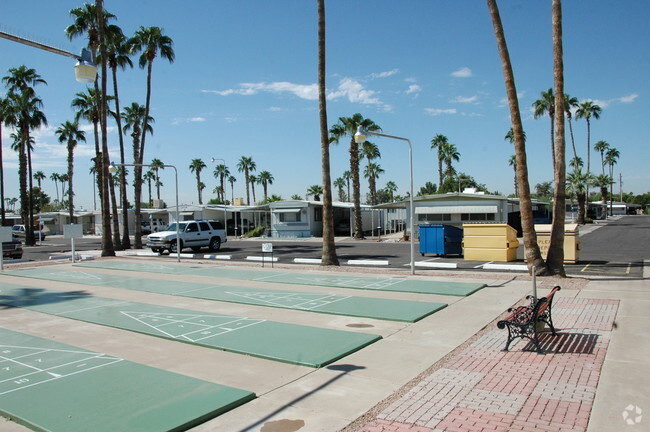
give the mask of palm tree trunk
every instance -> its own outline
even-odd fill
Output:
[[[69,193],[69,223],[72,224],[74,215],[74,204],[73,181],[73,177],[74,169],[73,162],[74,164],[73,149],[69,144],[68,149],[68,156],[67,160],[68,168]]]
[[[549,248],[546,262],[550,274],[566,277],[564,266],[564,238],[566,203],[566,191],[565,140],[564,79],[562,33],[562,13],[561,0],[552,0],[552,7],[553,49],[554,57],[555,109],[554,119],[556,132],[554,145],[555,149],[554,170],[555,187],[554,192],[554,209]]]
[[[571,142],[572,146],[572,150],[574,155],[574,159],[577,159],[577,153],[575,145],[574,136],[572,128],[572,124],[571,117],[569,117],[568,116],[567,121],[569,125]]]
[[[325,0],[317,0],[318,16],[318,81],[319,103],[319,118],[321,145],[321,160],[323,195],[323,243],[322,250],[321,265],[326,266],[339,266],[335,245],[333,219],[333,211],[331,181],[329,143],[326,102],[326,78],[325,74],[326,70],[326,53]],[[266,182],[264,184],[264,190],[265,198],[267,193]]]
[[[121,116],[117,80],[117,66],[112,71],[113,86],[116,110],[116,121],[118,128],[118,133],[120,149],[120,163],[122,164],[122,168],[120,171],[120,195],[122,210],[122,216],[123,234],[121,242],[122,249],[131,249],[128,224],[128,203],[126,183],[126,170],[124,166],[125,162],[125,150],[121,120]]]
[[[109,172],[109,187],[111,199],[112,214],[113,234],[113,241],[115,250],[122,250],[120,238],[119,225],[119,218],[117,202],[115,190],[115,181],[113,176]]]
[[[27,196],[28,202],[28,220],[26,228],[26,239],[25,243],[29,245],[35,245],[34,228],[33,189],[32,170],[31,155],[31,151],[28,139],[26,147],[27,152],[28,186],[29,187]]]
[[[2,141],[2,121],[0,121],[0,226],[5,226],[6,222],[4,187],[4,173],[3,164]]]
[[[524,134],[520,113],[514,76],[496,0],[486,0],[493,24],[498,48],[501,58],[505,84],[507,93],[514,136],[514,142],[516,154],[517,178],[519,185],[519,193],[521,217],[526,261],[530,272],[534,266],[536,274],[543,275],[547,271],[545,263],[541,256],[534,228],[532,206],[528,176]]]
[[[352,177],[352,188],[354,208],[354,239],[363,239],[364,237],[363,233],[361,209],[360,206],[360,190],[359,167],[359,158],[358,145],[352,137],[350,144],[350,166]]]

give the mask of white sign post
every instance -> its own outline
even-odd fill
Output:
[[[71,249],[72,263],[75,263],[75,238],[79,238],[83,237],[83,232],[82,225],[76,224],[65,224],[64,227],[64,238],[71,240]]]
[[[5,242],[11,242],[13,237],[12,236],[12,228],[10,227],[0,227],[0,271],[4,271],[3,264],[3,248],[2,243]]]
[[[265,253],[270,253],[271,255],[271,259],[272,269],[273,267],[273,244],[271,243],[262,243],[262,260],[263,266],[264,268],[265,258]]]

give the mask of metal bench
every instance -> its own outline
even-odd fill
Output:
[[[508,309],[511,314],[503,320],[498,321],[497,326],[500,329],[508,328],[508,338],[505,347],[502,351],[507,352],[512,341],[518,338],[527,338],[533,342],[539,354],[544,353],[540,346],[539,337],[538,323],[544,323],[549,326],[553,335],[556,336],[556,332],[552,320],[552,303],[554,294],[562,288],[556,285],[547,296],[536,299],[532,296],[525,297],[530,300],[531,304],[527,306],[520,306]]]

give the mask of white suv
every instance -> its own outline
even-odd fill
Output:
[[[180,244],[180,250],[190,247],[194,252],[198,252],[201,248],[206,246],[212,251],[217,251],[221,248],[221,244],[227,241],[225,230],[222,223],[217,221],[199,220],[193,220],[178,222],[178,233]],[[172,223],[166,230],[151,234],[147,238],[146,246],[150,248],[154,252],[163,253],[166,249],[171,253],[177,253],[176,237],[177,235],[177,223]]]

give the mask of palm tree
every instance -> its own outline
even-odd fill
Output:
[[[58,183],[60,180],[60,175],[57,173],[52,173],[50,176],[50,180],[54,182],[56,194],[57,194],[57,201],[59,201],[59,194]]]
[[[367,164],[365,169],[364,174],[369,181],[369,189],[371,198],[371,203],[375,204],[375,200],[372,199],[374,195],[376,199],[376,184],[370,184],[371,180],[373,183],[376,177],[367,177],[366,172],[372,173],[372,170],[370,170],[370,165],[374,159],[381,158],[381,154],[379,149],[377,145],[369,141],[365,141],[362,145],[360,151],[360,157],[365,157],[367,160]]]
[[[376,179],[385,172],[380,166],[379,164],[369,163],[366,167],[364,171],[364,177],[368,179],[369,183],[370,195],[370,202],[373,206],[377,204]]]
[[[33,179],[37,181],[38,187],[40,189],[42,189],[42,180],[46,179],[47,178],[43,171],[37,170],[33,175]]]
[[[555,97],[552,87],[547,90],[549,91],[541,92],[541,98],[537,100],[533,103],[534,113],[534,118],[536,119],[546,114],[549,116],[551,124],[550,132],[551,142],[551,150],[553,166],[555,163],[556,158],[555,151],[555,143],[554,145],[555,137],[554,121],[555,109]]]
[[[393,181],[389,181],[386,183],[385,190],[388,192],[391,203],[392,202],[394,201],[394,194],[397,190],[397,186]]]
[[[162,186],[159,175],[159,170],[164,170],[164,163],[159,159],[156,158],[152,159],[149,165],[153,168],[155,175],[155,183],[157,194],[157,200],[160,200],[160,186]]]
[[[609,166],[610,190],[610,216],[613,216],[613,206],[612,202],[613,198],[613,174],[614,166],[617,162],[618,158],[620,157],[620,153],[617,149],[613,148],[609,148],[607,151],[604,162]]]
[[[118,128],[118,134],[120,149],[120,163],[125,165],[125,147],[124,143],[121,111],[119,101],[119,96],[117,80],[117,69],[120,68],[123,70],[133,66],[126,47],[126,38],[121,29],[117,26],[113,25],[106,28],[107,50],[107,61],[112,73],[113,89],[115,105],[115,118]],[[120,195],[121,199],[123,234],[121,243],[122,249],[131,249],[128,225],[128,204],[127,191],[126,170],[122,169],[119,172]]]
[[[74,208],[73,175],[74,161],[74,150],[78,143],[81,141],[85,142],[85,132],[80,130],[77,122],[66,121],[57,128],[55,132],[58,136],[58,142],[67,144],[67,173],[69,185],[69,222],[73,224]]]
[[[454,144],[446,142],[442,144],[441,148],[440,153],[446,165],[445,173],[447,180],[452,180],[454,175],[454,170],[452,165],[452,161],[460,161],[460,154]]]
[[[578,108],[576,112],[576,119],[580,119],[584,118],[586,120],[587,124],[587,171],[590,172],[590,148],[591,150],[590,141],[590,120],[592,117],[596,119],[600,119],[600,114],[602,110],[601,107],[595,104],[591,101],[586,101],[581,103],[580,103]]]
[[[156,179],[155,171],[151,167],[143,176],[143,180],[147,182],[148,186],[148,205],[151,206],[153,202],[152,197],[152,181]]]
[[[189,166],[190,171],[195,173],[197,184],[198,199],[199,205],[202,205],[202,196],[201,192],[202,188],[200,187],[201,183],[202,185],[200,177],[201,171],[207,167],[205,163],[199,158],[192,160]]]
[[[256,170],[256,166],[255,162],[254,162],[251,157],[242,156],[237,164],[237,168],[239,172],[243,172],[245,177],[245,182],[247,201],[247,205],[250,205],[250,192],[249,188],[250,184],[250,173]]]
[[[583,225],[585,222],[586,186],[587,184],[593,181],[591,174],[587,173],[583,174],[580,168],[575,168],[574,171],[567,175],[567,193],[575,195],[578,205],[577,223]]]
[[[261,171],[258,176],[258,180],[263,187],[264,197],[265,202],[268,198],[267,190],[269,184],[273,184],[274,178],[272,174],[268,171]]]
[[[606,220],[607,214],[607,208],[608,188],[612,181],[612,180],[609,176],[605,174],[601,174],[593,178],[592,185],[599,187],[601,195],[603,213],[602,211],[602,218]]]
[[[144,120],[146,110],[145,107],[137,103],[133,102],[130,106],[125,107],[124,112],[120,115],[125,122],[123,129],[125,133],[131,131],[131,135],[133,142],[133,159],[136,164],[141,160],[140,151],[140,141],[142,137],[142,125],[145,125],[147,133],[153,134],[153,129],[152,124],[154,120],[150,115],[146,122]],[[134,181],[135,219],[135,226],[134,247],[138,249],[142,248],[142,238],[141,227],[142,221],[141,214],[142,176],[142,167],[135,166],[134,169]],[[151,193],[149,193],[149,201],[151,201]]]
[[[101,198],[102,194],[101,181],[102,171],[98,169],[100,159],[97,158],[101,153],[99,141],[99,114],[97,110],[97,92],[93,89],[88,88],[85,92],[80,92],[76,93],[76,97],[72,100],[71,105],[76,111],[74,121],[78,123],[80,119],[83,119],[91,123],[92,123],[94,135],[96,156],[94,160],[95,161],[98,189]]]
[[[259,181],[258,177],[252,174],[250,175],[249,176],[249,181],[251,186],[251,190],[253,198],[253,201],[254,205],[257,201],[256,199],[255,188],[255,184],[257,184],[260,182]]]
[[[352,178],[352,174],[349,170],[345,170],[342,176],[342,177],[346,182],[347,189],[347,193],[346,197],[347,197],[346,201],[349,202],[351,201],[350,186],[350,182]]]
[[[27,226],[25,242],[26,246],[35,244],[33,228],[34,223],[33,210],[31,199],[32,183],[31,160],[31,144],[33,140],[29,132],[47,124],[47,120],[42,110],[42,100],[36,96],[34,86],[46,83],[34,69],[30,69],[25,66],[9,69],[9,75],[2,78],[3,83],[8,87],[9,115],[5,117],[5,124],[16,127],[18,133],[19,177],[20,181],[21,215]]]
[[[442,186],[443,180],[443,171],[442,167],[443,163],[442,152],[442,147],[448,144],[448,140],[446,136],[441,134],[437,134],[431,141],[431,149],[437,149],[438,170],[439,176],[439,186]]]
[[[608,143],[606,141],[600,140],[594,144],[594,150],[599,152],[601,157],[602,174],[605,174],[605,152],[610,148]]]
[[[6,202],[4,194],[4,171],[3,164],[2,141],[2,126],[6,118],[11,115],[9,99],[0,97],[0,226],[5,226],[6,222],[5,223],[6,218],[5,214],[6,210],[5,203]]]
[[[338,178],[333,181],[333,186],[337,188],[338,192],[338,198],[341,202],[345,201],[345,194],[344,190],[345,184],[345,180],[341,177]]]
[[[508,165],[513,167],[514,171],[514,187],[515,195],[519,196],[518,191],[517,174],[517,170],[516,155],[511,155],[508,161]]]
[[[577,98],[569,95],[565,93],[564,98],[565,113],[568,121],[570,133],[572,148],[574,154],[574,158],[578,157],[577,156],[573,132],[572,127],[572,112],[571,110],[579,107],[579,102]]]
[[[237,178],[232,175],[228,175],[228,177],[227,179],[231,186],[231,204],[234,204],[234,184],[237,180],[235,179]],[[225,205],[225,200],[224,203]]]
[[[320,197],[323,193],[323,189],[322,186],[318,185],[311,185],[307,190],[307,196],[313,196],[315,202],[316,201],[320,201]]]
[[[225,184],[226,180],[230,174],[229,168],[224,164],[220,164],[215,167],[213,174],[215,178],[219,180],[221,189],[221,202],[225,204],[226,199],[225,196]]]
[[[359,239],[364,238],[363,234],[362,219],[360,201],[359,159],[359,152],[358,145],[354,139],[354,135],[359,127],[367,131],[379,131],[382,129],[370,119],[364,119],[361,114],[357,113],[350,117],[340,117],[339,122],[330,128],[330,134],[329,143],[338,143],[341,138],[345,136],[350,136],[350,145],[349,149],[350,157],[350,168],[353,188],[354,214],[354,222],[355,226],[354,233],[354,238]]]
[[[501,60],[513,131],[517,166],[517,182],[519,186],[519,200],[526,261],[530,271],[535,267],[535,272],[540,275],[546,273],[545,264],[542,258],[534,228],[532,206],[528,176],[524,132],[522,124],[514,76],[500,16],[496,0],[487,0],[488,7],[494,29],[497,45]]]

